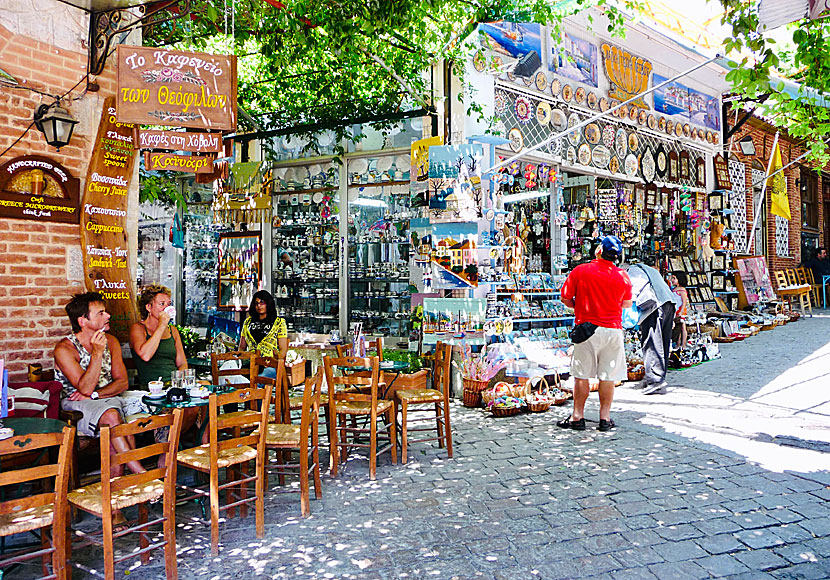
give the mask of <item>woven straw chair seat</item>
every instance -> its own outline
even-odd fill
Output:
[[[209,471],[211,467],[209,443],[201,446],[177,452],[177,461],[190,467],[204,471]],[[219,451],[218,455],[218,459],[216,467],[223,468],[250,460],[256,459],[257,454],[256,449],[249,446],[240,446],[240,447]]]
[[[160,480],[153,480],[142,484],[117,491],[112,493],[112,509],[116,510],[163,497],[164,491],[164,483]],[[102,502],[102,484],[99,482],[68,492],[68,502],[99,516],[103,513]]]
[[[300,425],[290,424],[269,423],[266,436],[266,445],[279,445],[299,447],[301,439],[301,429]]]
[[[443,394],[439,391],[435,389],[407,389],[405,390],[398,390],[396,394],[400,400],[411,404],[414,403],[427,403],[443,401]]]
[[[0,536],[7,536],[40,528],[52,525],[53,519],[53,503],[41,506],[33,507],[13,513],[0,515]]]
[[[371,414],[371,401],[340,401],[336,403],[335,408],[336,413],[345,413],[358,415],[363,414]],[[384,413],[392,407],[393,402],[389,400],[378,400],[376,405],[377,413],[378,414]]]

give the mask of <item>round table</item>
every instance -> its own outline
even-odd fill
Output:
[[[142,400],[147,406],[153,414],[158,414],[166,410],[178,408],[187,408],[202,407],[208,405],[209,397],[191,397],[186,401],[174,403],[167,401],[166,397],[152,397],[149,395],[143,395]],[[235,388],[231,385],[203,385],[209,390],[211,394],[221,394],[233,391]]]
[[[57,419],[51,419],[39,417],[7,417],[0,420],[0,426],[11,428],[14,432],[14,436],[37,434],[58,433],[62,432],[63,428],[69,425],[65,422]]]

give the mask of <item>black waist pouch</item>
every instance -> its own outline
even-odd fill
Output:
[[[581,343],[589,339],[595,332],[598,327],[596,324],[589,322],[584,322],[574,326],[570,333],[571,341],[575,344]]]

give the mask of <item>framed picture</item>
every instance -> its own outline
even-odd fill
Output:
[[[703,157],[698,157],[695,163],[695,184],[699,187],[705,186],[705,180],[706,172],[705,161]]]
[[[716,291],[725,291],[725,277],[723,274],[715,273],[712,277],[712,288]]]
[[[717,254],[712,257],[712,270],[726,270],[726,256]]]
[[[690,178],[690,157],[688,151],[681,151],[679,157],[679,176],[680,180],[684,181],[688,181]]]
[[[708,286],[704,286],[703,291],[705,295],[706,300],[708,301],[712,301],[714,300],[714,296],[712,290]]]
[[[673,183],[677,183],[679,179],[679,161],[678,154],[673,151],[669,152],[668,177],[668,181]]]
[[[646,191],[645,206],[643,207],[647,210],[653,210],[658,203],[656,187],[652,185],[648,185]]]
[[[683,256],[682,259],[683,257],[684,268],[686,272],[694,272],[694,269],[691,260],[688,256]]]
[[[693,260],[692,262],[694,269],[695,272],[700,273],[704,273],[704,270],[700,261],[698,260]]]
[[[665,212],[668,212],[669,208],[670,198],[670,192],[667,188],[663,188],[660,192],[660,203],[664,209]]]
[[[676,272],[679,271],[685,271],[685,269],[682,258],[681,256],[674,256],[670,258],[670,263],[672,271]]]
[[[719,210],[723,209],[723,195],[720,193],[713,193],[709,195],[709,206],[710,210]]]
[[[258,290],[261,278],[261,238],[259,232],[233,232],[219,235],[218,278],[218,309],[225,310],[243,311],[248,309],[254,293]]]

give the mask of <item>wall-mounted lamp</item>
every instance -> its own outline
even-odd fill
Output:
[[[34,116],[34,122],[38,130],[42,132],[47,143],[58,150],[69,143],[75,126],[78,122],[65,108],[61,107],[59,101],[56,101],[50,105],[41,104],[36,110]]]
[[[541,66],[541,59],[539,55],[535,50],[532,50],[524,55],[517,63],[512,72],[516,76],[529,78],[532,77]]]
[[[739,146],[743,155],[748,156],[752,156],[756,154],[756,149],[753,140],[751,136],[747,135],[741,139],[738,143]]]

